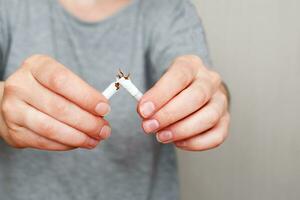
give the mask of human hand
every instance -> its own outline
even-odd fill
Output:
[[[108,122],[102,117],[109,112],[110,108],[107,100],[104,96],[81,79],[61,64],[49,57],[42,55],[34,55],[23,62],[21,67],[4,82],[4,89],[3,98],[1,107],[7,131],[1,133],[1,137],[10,145],[17,148],[25,148],[27,147],[46,150],[55,150],[60,151],[73,149],[78,147],[90,149],[95,147],[100,141],[109,137],[111,130]]]
[[[155,85],[148,91],[144,95],[140,101],[138,107],[138,111],[143,119],[142,126],[146,133],[156,132],[157,140],[163,143],[169,143],[173,142],[177,147],[185,150],[198,151],[210,149],[218,146],[224,141],[228,134],[229,118],[228,105],[228,101],[225,90],[222,87],[220,76],[215,72],[211,71],[204,67],[200,58],[189,55],[187,56],[178,57],[167,71]]]

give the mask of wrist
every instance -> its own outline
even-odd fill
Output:
[[[2,101],[4,89],[4,83],[2,80],[0,83],[0,139],[3,139],[3,137],[7,131],[7,127],[2,114]]]

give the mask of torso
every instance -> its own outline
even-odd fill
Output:
[[[136,199],[145,200],[151,197],[154,193],[162,197],[177,195],[176,169],[175,154],[172,146],[162,146],[156,141],[154,136],[145,136],[140,124],[140,119],[136,112],[136,101],[128,93],[121,89],[119,93],[110,100],[112,111],[107,118],[112,126],[112,137],[101,144],[94,151],[79,150],[59,153],[31,150],[32,149],[18,150],[12,149],[0,140],[0,185],[7,185],[0,188],[0,193],[3,199],[43,199],[46,195],[50,199],[118,199],[131,200]],[[145,54],[147,47],[145,43],[145,36],[142,22],[143,18],[137,2],[124,7],[117,7],[111,15],[103,15],[95,21],[87,18],[83,20],[67,11],[65,7],[53,0],[28,0],[19,2],[12,12],[16,15],[10,19],[15,21],[8,50],[6,50],[4,79],[16,71],[22,61],[33,54],[45,54],[53,57],[77,74],[100,92],[104,90],[115,78],[115,74],[119,68],[131,73],[133,82],[138,86],[141,91],[145,91],[150,87],[146,83],[145,71],[146,65]],[[160,193],[159,185],[164,185],[168,190],[168,194]]]

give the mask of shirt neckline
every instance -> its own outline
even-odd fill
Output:
[[[50,0],[50,1],[55,2],[56,5],[61,11],[65,16],[79,24],[89,26],[96,26],[102,24],[107,23],[130,11],[134,6],[138,0],[133,0],[127,5],[120,9],[116,12],[111,15],[104,18],[100,20],[94,21],[92,22],[83,20],[78,17],[74,15],[65,8],[59,1],[60,0],[53,0],[55,1]]]

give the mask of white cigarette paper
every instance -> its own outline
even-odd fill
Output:
[[[139,90],[131,81],[129,78],[130,74],[126,75],[120,70],[119,71],[117,75],[116,80],[116,81],[112,83],[104,90],[102,94],[108,99],[109,99],[119,90],[120,86],[120,85],[126,89],[137,101],[139,101],[143,95]]]
[[[119,79],[118,78],[118,82],[133,96],[138,102],[140,100],[143,95],[138,89],[132,82],[130,79],[126,79],[123,77]]]
[[[104,90],[102,94],[108,99],[110,99],[118,90],[118,89],[115,84],[117,83],[114,82],[112,83]]]

